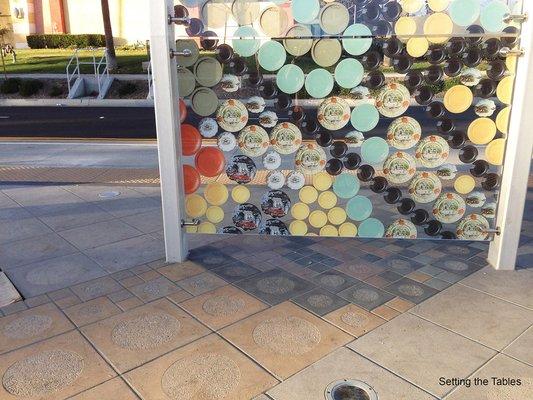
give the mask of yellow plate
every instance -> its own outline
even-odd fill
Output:
[[[409,13],[415,13],[421,10],[424,4],[424,0],[401,0],[401,5],[404,12]]]
[[[498,130],[504,134],[508,133],[511,108],[512,107],[508,106],[500,111],[497,116],[496,121],[496,125]]]
[[[327,172],[323,171],[318,173],[313,176],[313,185],[317,190],[322,191],[328,190],[332,185],[333,181],[331,176],[327,173]]]
[[[331,224],[335,225],[339,225],[343,224],[346,220],[347,219],[347,215],[344,209],[339,207],[333,207],[328,213],[328,219]]]
[[[198,231],[198,227],[196,226],[187,226],[186,229],[186,233],[197,233]]]
[[[216,183],[211,183],[205,188],[204,195],[205,199],[211,204],[217,206],[223,205],[227,202],[229,195],[228,190],[224,184],[214,182]]]
[[[458,177],[454,183],[454,187],[457,192],[461,194],[467,194],[473,191],[476,185],[474,178],[468,175],[463,175],[459,177]]]
[[[289,230],[292,235],[297,236],[302,236],[306,235],[308,231],[308,227],[306,223],[303,221],[296,220],[298,221],[292,221],[289,227]]]
[[[454,26],[453,22],[450,17],[446,14],[442,13],[434,13],[427,18],[424,24],[424,34],[428,35],[427,40],[432,43],[442,43],[446,42],[449,38],[453,31]],[[436,36],[438,35],[444,35],[442,36]]]
[[[232,198],[235,202],[240,204],[245,203],[249,200],[251,195],[249,190],[246,186],[242,186],[240,185],[238,186],[237,186],[233,189],[231,194]]]
[[[198,227],[198,233],[207,234],[216,234],[217,232],[215,225],[214,225],[210,222],[202,222]]]
[[[427,39],[423,37],[415,37],[408,39],[407,46],[407,51],[409,55],[416,58],[424,56],[427,52],[429,48],[429,43]]]
[[[309,217],[310,211],[309,207],[307,204],[303,203],[297,203],[292,206],[291,211],[291,215],[297,220],[304,220]]]
[[[318,198],[318,204],[324,209],[328,209],[328,210],[336,206],[337,202],[337,197],[334,193],[330,191],[326,191],[326,192],[321,193]]]
[[[468,129],[468,137],[472,143],[479,145],[486,144],[493,140],[497,132],[496,124],[491,119],[487,118],[478,118],[471,123]]]
[[[430,9],[436,12],[441,12],[447,9],[448,6],[450,2],[450,0],[428,0],[428,5]]]
[[[514,76],[508,76],[503,79],[498,85],[497,90],[497,96],[499,100],[503,103],[508,105],[511,104],[513,91],[514,80]]]
[[[320,236],[333,237],[335,237],[339,235],[337,228],[331,225],[327,225],[320,229]]]
[[[506,65],[508,70],[511,75],[513,75],[516,73],[518,58],[517,56],[507,56],[505,62],[506,60]]]
[[[321,228],[327,224],[328,220],[328,218],[325,212],[318,210],[316,210],[311,213],[309,217],[309,221],[311,225],[315,228]]]
[[[465,112],[472,104],[474,97],[472,91],[467,86],[461,85],[456,85],[451,88],[445,93],[444,100],[444,104],[447,110],[453,113],[459,114]]]
[[[193,218],[198,218],[202,216],[206,213],[207,209],[207,203],[203,197],[197,194],[191,194],[186,197],[185,207],[187,215]]]
[[[505,150],[506,140],[501,138],[494,140],[488,144],[485,150],[485,156],[487,160],[490,164],[497,165],[502,165],[503,163]]]
[[[344,237],[353,237],[357,236],[357,231],[358,233],[357,227],[355,224],[349,222],[342,224],[339,228],[339,236]]]
[[[223,221],[224,217],[224,213],[223,209],[217,206],[212,206],[207,209],[206,214],[207,217],[210,222],[214,224],[217,224]]]
[[[411,17],[404,16],[399,18],[395,25],[395,31],[401,40],[401,36],[407,36],[414,35],[417,30],[417,25],[415,19]]]
[[[299,197],[301,201],[307,204],[310,204],[315,203],[318,197],[318,193],[316,189],[314,187],[310,186],[305,186],[300,190],[299,195]]]

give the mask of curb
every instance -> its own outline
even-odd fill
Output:
[[[130,100],[115,100],[105,99],[101,100],[97,99],[0,99],[0,107],[154,107],[154,101],[146,99]]]

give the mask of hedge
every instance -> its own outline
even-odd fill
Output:
[[[82,34],[78,35],[64,34],[35,34],[27,36],[27,40],[28,46],[33,49],[40,49],[49,48],[53,49],[60,48],[69,48],[73,47],[77,48],[100,47],[105,47],[105,36],[98,34]]]

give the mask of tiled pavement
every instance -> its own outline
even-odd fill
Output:
[[[360,241],[337,239],[229,237],[206,244],[195,237],[190,262],[168,266],[163,261],[157,188],[63,187],[0,186],[0,218],[7,229],[0,230],[0,258],[8,276],[21,288],[27,299],[1,310],[0,327],[0,398],[98,399],[110,397],[121,399],[251,399],[264,393],[260,399],[289,400],[323,400],[325,386],[338,379],[359,379],[373,386],[381,399],[524,399],[533,397],[533,294],[533,269],[497,273],[484,265],[485,244],[471,243],[456,245],[448,242]],[[439,385],[439,378],[498,377],[522,378],[522,386],[463,387]],[[520,266],[531,266],[531,220],[526,217]],[[100,192],[121,191],[119,198],[100,198]]]

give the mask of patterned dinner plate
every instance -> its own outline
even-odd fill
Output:
[[[339,130],[346,126],[350,118],[350,108],[347,102],[343,99],[339,97],[330,97],[322,102],[319,108],[317,117],[320,124],[325,128],[332,131]]]
[[[462,240],[480,241],[485,240],[488,236],[487,230],[491,228],[486,218],[479,214],[470,214],[459,223],[456,230],[457,237]]]
[[[387,133],[387,140],[390,146],[403,150],[409,149],[415,146],[420,141],[422,129],[419,123],[414,119],[410,117],[402,117],[393,121],[389,127]]]
[[[397,83],[388,83],[379,93],[376,100],[376,106],[379,112],[385,117],[394,118],[398,117],[406,112],[410,104],[410,91],[404,86]]]
[[[434,201],[438,198],[441,193],[442,189],[442,184],[440,180],[437,175],[431,172],[419,172],[413,179],[409,187],[409,192],[411,196],[416,202],[421,203],[429,203]]]
[[[239,131],[245,127],[249,119],[248,111],[245,105],[238,100],[230,99],[221,103],[218,110],[216,119],[220,127],[227,132],[235,132]]]
[[[269,144],[269,138],[267,132],[261,127],[256,125],[252,125],[244,128],[240,133],[238,137],[238,143],[239,147],[244,154],[250,157],[257,157],[261,156],[268,150]]]
[[[454,223],[458,221],[462,218],[465,213],[466,208],[466,204],[463,198],[459,195],[454,193],[449,192],[441,195],[433,205],[433,214],[435,218],[439,221],[443,223]]]
[[[421,165],[427,168],[435,168],[440,166],[445,163],[449,156],[450,149],[448,143],[441,137],[435,135],[431,135],[423,139],[419,144],[416,150],[416,158]]]
[[[397,184],[405,183],[412,179],[416,171],[416,161],[412,156],[404,152],[397,152],[390,155],[385,162],[383,168],[383,172],[388,181]]]
[[[286,121],[275,126],[272,130],[270,136],[270,142],[272,146],[278,153],[287,155],[296,152],[302,143],[302,135],[300,129],[295,125]]]

